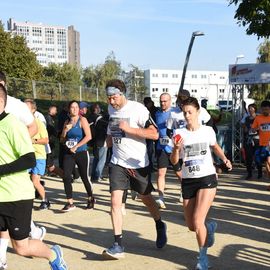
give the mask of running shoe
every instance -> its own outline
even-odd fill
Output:
[[[96,201],[94,197],[90,197],[88,201],[85,209],[93,209],[96,202]]]
[[[195,268],[195,270],[208,270],[208,258],[206,253],[207,249],[205,248],[204,248],[205,250],[203,252],[201,251],[199,256],[197,264]]]
[[[217,223],[214,221],[209,221],[211,222],[206,222],[207,234],[207,247],[212,247],[215,241],[215,239],[214,235],[217,228]]]
[[[66,203],[64,207],[62,209],[63,212],[68,212],[74,210],[76,207],[74,204]]]
[[[131,196],[132,200],[136,200],[138,197],[137,196],[137,192],[133,190],[131,190]]]
[[[120,259],[125,257],[124,251],[124,247],[120,246],[116,241],[111,247],[103,251],[102,256],[107,259],[116,259],[114,260]]]
[[[46,201],[42,201],[39,207],[39,210],[45,210],[49,209],[51,205],[49,201],[47,199]]]
[[[4,270],[8,268],[7,263],[5,262],[0,261],[0,270]]]
[[[160,198],[156,200],[156,202],[159,208],[162,209],[166,209],[166,205],[165,204],[164,199]]]
[[[33,232],[32,230],[30,233],[30,238],[32,239],[36,239],[42,241],[43,241],[44,237],[45,239],[46,233],[46,228],[42,226],[43,227],[40,227],[36,226]]]
[[[167,233],[166,235],[167,228],[166,224],[163,222],[162,221],[163,225],[161,228],[156,229],[157,231],[156,247],[160,249],[164,247],[166,245],[167,241]]]
[[[63,257],[63,253],[61,247],[57,245],[54,245],[51,249],[55,252],[57,257],[56,258],[54,261],[50,262],[49,263],[51,267],[51,270],[67,270],[68,268],[65,262]]]

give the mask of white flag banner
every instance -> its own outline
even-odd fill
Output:
[[[232,84],[265,84],[269,83],[270,85],[270,63],[260,63],[258,64],[245,64],[229,65],[229,83]]]

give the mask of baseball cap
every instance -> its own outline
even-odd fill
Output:
[[[79,108],[81,109],[89,107],[89,104],[87,102],[83,102],[83,101],[79,103]]]

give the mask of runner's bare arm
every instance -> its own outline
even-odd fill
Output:
[[[38,130],[37,123],[36,125],[35,119],[33,122],[28,125],[27,124],[28,131],[30,135],[30,137],[32,137],[37,134]]]
[[[128,123],[125,121],[120,121],[119,126],[119,128],[123,130],[126,133],[130,135],[135,136],[139,138],[149,139],[153,140],[157,140],[159,136],[157,129],[153,124],[152,126],[152,124],[147,127],[143,128],[134,128],[130,127]]]
[[[216,144],[212,146],[212,148],[215,154],[216,155],[221,159],[229,170],[233,169],[232,168],[232,165],[229,159],[228,160],[220,146],[216,143]]]
[[[108,148],[112,147],[113,143],[112,142],[112,136],[111,135],[107,135],[106,141],[107,145]]]

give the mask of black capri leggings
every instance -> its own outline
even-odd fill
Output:
[[[88,197],[91,197],[93,192],[92,191],[92,184],[89,175],[90,158],[87,150],[85,151],[78,152],[74,154],[69,154],[71,153],[64,154],[63,163],[64,177],[63,179],[65,191],[67,199],[71,199],[73,197],[72,194],[73,190],[72,189],[72,172],[75,165],[76,164],[77,164],[79,172],[88,195]]]

